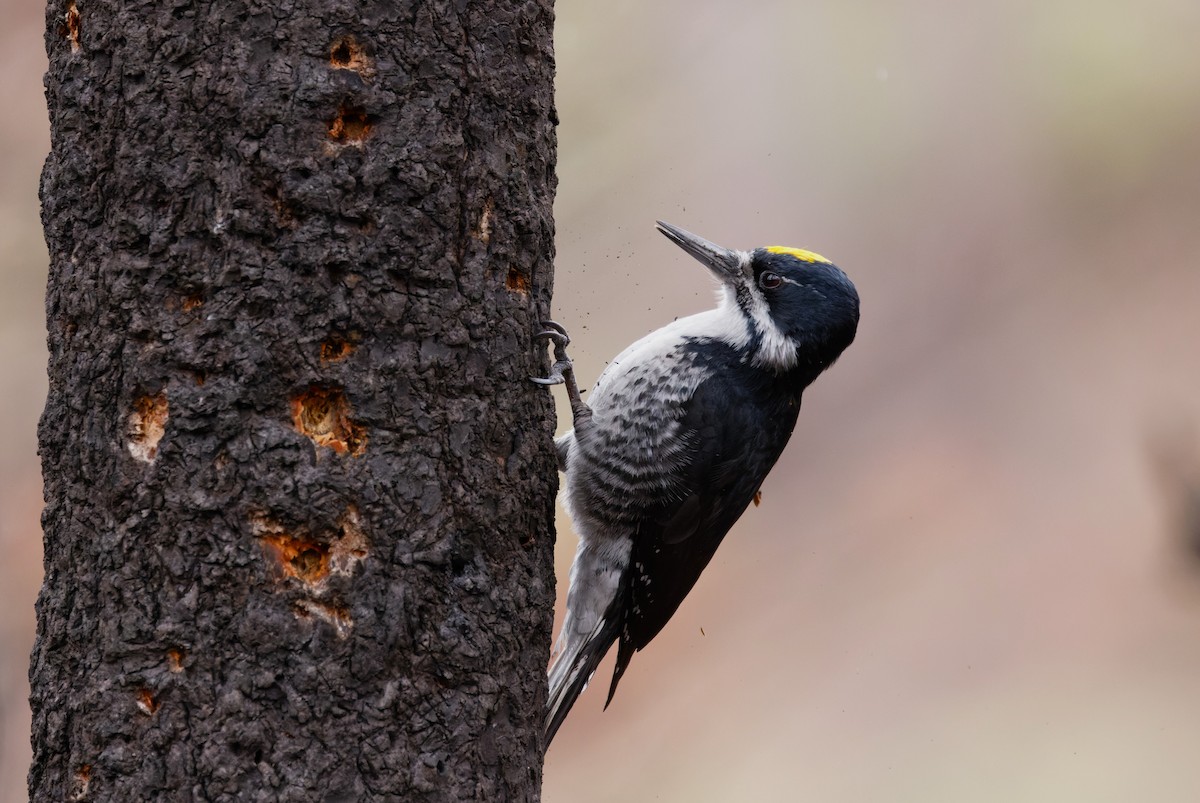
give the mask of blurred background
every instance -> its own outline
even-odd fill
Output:
[[[703,269],[652,230],[660,217],[731,248],[783,243],[828,255],[855,279],[864,303],[859,339],[809,391],[793,441],[751,508],[666,630],[635,659],[609,711],[601,712],[611,659],[564,726],[547,758],[545,801],[565,803],[629,799],[695,801],[1200,801],[1200,53],[1200,5],[1193,0],[990,2],[658,2],[558,0],[559,183],[555,317],[571,329],[578,373],[588,384],[623,346],[663,323],[710,306],[713,289]],[[0,801],[22,801],[28,756],[27,663],[40,570],[40,483],[34,427],[46,392],[42,295],[46,266],[35,188],[49,138],[40,78],[45,68],[40,3],[1,0],[7,21],[0,33],[0,416],[8,433],[0,470]],[[561,518],[558,575],[565,578],[575,540]]]

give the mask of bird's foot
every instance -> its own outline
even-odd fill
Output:
[[[564,327],[554,321],[548,320],[541,322],[542,330],[535,334],[535,340],[547,340],[553,344],[555,361],[546,377],[530,377],[531,381],[540,385],[547,386],[565,383],[576,427],[585,419],[591,417],[591,409],[582,400],[574,375],[572,362],[565,351],[571,340]]]
[[[561,325],[553,321],[541,321],[542,330],[535,334],[535,340],[545,339],[554,344],[554,350],[555,362],[551,367],[549,375],[545,377],[530,377],[531,381],[546,386],[561,384],[567,381],[567,376],[572,373],[573,365],[566,352],[566,347],[570,342],[569,336]]]

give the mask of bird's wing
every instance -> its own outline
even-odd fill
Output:
[[[780,454],[794,426],[799,406],[798,397],[782,397],[767,406],[753,403],[744,388],[716,377],[701,384],[683,411],[681,436],[694,446],[680,470],[677,485],[681,493],[642,522],[633,540],[631,559],[622,582],[624,618],[609,701],[634,652],[646,646],[661,630],[694,585],[723,538],[750,503]]]

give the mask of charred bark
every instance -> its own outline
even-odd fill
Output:
[[[52,150],[42,176],[43,219],[51,257],[48,302],[50,392],[39,433],[45,483],[45,576],[31,666],[34,757],[29,786],[32,800],[535,800],[541,781],[540,732],[553,593],[552,519],[556,477],[550,433],[551,399],[526,379],[546,368],[530,341],[551,289],[554,171],[552,8],[548,2],[341,3],[295,0],[272,4],[50,0],[47,37]]]

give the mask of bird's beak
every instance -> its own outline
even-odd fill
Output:
[[[724,284],[735,285],[743,273],[743,261],[741,252],[726,249],[682,229],[662,221],[656,221],[657,229],[669,239],[710,269]]]

